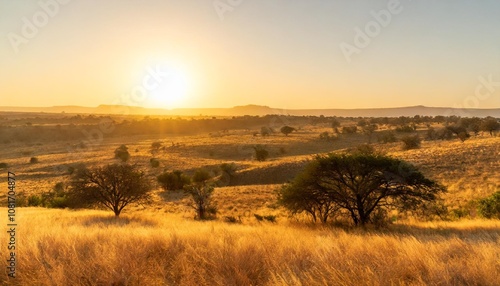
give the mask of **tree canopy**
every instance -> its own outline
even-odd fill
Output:
[[[371,215],[376,211],[382,209],[389,209],[408,210],[415,209],[426,202],[435,200],[440,192],[444,191],[443,187],[433,181],[428,179],[412,165],[400,160],[377,154],[356,153],[352,154],[330,154],[316,157],[292,183],[284,186],[279,192],[279,202],[293,213],[307,212],[315,221],[318,217],[323,222],[336,215],[349,217],[355,225],[370,223]]]
[[[144,173],[138,170],[135,166],[126,164],[115,164],[89,169],[82,169],[77,171],[74,175],[71,184],[71,194],[75,200],[82,206],[92,206],[97,205],[112,210],[116,216],[119,216],[122,210],[131,203],[139,203],[145,201],[149,198],[149,192],[152,188],[150,182],[146,177]]]

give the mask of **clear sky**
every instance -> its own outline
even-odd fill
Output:
[[[0,0],[0,106],[30,106],[122,104],[167,108],[188,107],[228,107],[251,104],[266,105],[278,108],[358,108],[424,105],[428,106],[500,108],[500,1],[371,0],[220,0],[54,0],[24,1]]]

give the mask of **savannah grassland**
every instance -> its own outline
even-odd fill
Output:
[[[312,224],[304,217],[292,218],[276,204],[275,189],[295,176],[314,154],[344,150],[369,141],[364,134],[342,135],[332,141],[319,141],[319,133],[332,130],[328,124],[309,124],[306,120],[289,124],[300,129],[286,137],[278,132],[267,137],[253,136],[260,126],[183,135],[147,135],[117,136],[106,133],[99,142],[75,149],[70,147],[82,144],[81,140],[46,140],[23,142],[0,140],[0,161],[8,164],[8,168],[0,170],[4,178],[7,170],[16,173],[17,189],[27,195],[49,192],[57,182],[67,182],[70,178],[66,167],[83,164],[89,167],[118,162],[113,157],[113,151],[122,144],[126,144],[131,155],[130,163],[139,165],[152,180],[164,170],[182,170],[188,174],[201,167],[208,169],[217,177],[219,164],[235,162],[238,170],[227,186],[216,188],[215,194],[218,210],[217,220],[200,222],[193,219],[194,213],[186,204],[188,198],[181,192],[166,192],[157,187],[153,190],[154,200],[150,205],[130,206],[117,220],[111,212],[99,210],[66,210],[25,207],[17,209],[18,230],[16,254],[18,258],[17,278],[8,280],[5,267],[0,278],[0,284],[13,285],[500,285],[500,221],[479,219],[472,206],[475,200],[488,196],[500,188],[500,138],[482,134],[465,141],[423,141],[420,149],[402,151],[400,142],[384,144],[376,143],[376,131],[371,142],[377,150],[417,165],[424,174],[446,186],[449,192],[442,197],[450,212],[448,220],[426,221],[395,216],[393,224],[380,228],[361,229],[345,226]],[[270,151],[270,158],[264,162],[253,161],[252,145],[262,144]],[[161,141],[166,148],[153,156],[160,160],[160,168],[150,167],[150,145],[156,141]],[[253,214],[277,216],[276,223],[256,221]],[[229,216],[238,218],[242,223],[229,223],[224,220]],[[0,243],[9,241],[3,230],[0,234]],[[30,164],[30,157],[37,157],[40,163]],[[424,138],[425,126],[420,126],[418,130]],[[6,208],[0,208],[0,212],[7,213]],[[347,120],[341,124],[352,124]],[[2,255],[6,258],[6,247]]]

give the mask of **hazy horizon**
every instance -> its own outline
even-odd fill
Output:
[[[373,1],[262,1],[158,1],[116,1],[41,0],[33,2],[0,1],[0,11],[9,12],[0,19],[0,64],[0,106],[21,106],[26,107],[124,105],[165,109],[188,108],[228,108],[252,104],[287,109],[355,109],[408,107],[417,106],[491,109],[500,107],[500,38],[493,36],[500,25],[496,12],[500,7],[500,2],[490,0],[479,3],[462,0],[451,3],[403,0]]]

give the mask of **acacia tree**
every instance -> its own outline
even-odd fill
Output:
[[[288,134],[289,134],[296,130],[295,128],[288,126],[284,126],[279,130],[284,134],[286,135],[284,136],[288,136]]]
[[[306,169],[304,173],[296,178],[289,186],[282,188],[279,192],[279,202],[294,213],[305,211],[312,215],[311,209],[317,214],[331,216],[335,214],[349,216],[355,225],[364,225],[370,222],[371,216],[376,210],[389,209],[408,210],[415,209],[426,202],[435,200],[440,192],[444,191],[443,187],[433,181],[428,179],[413,166],[403,161],[377,154],[355,153],[353,154],[329,154],[325,156],[318,156]],[[322,218],[323,223],[328,219]],[[323,207],[323,212],[318,210]]]
[[[489,132],[490,136],[493,136],[493,132],[500,129],[500,124],[497,119],[496,119],[492,117],[487,117],[482,123],[480,127],[482,131],[484,131]]]
[[[152,188],[151,184],[144,173],[138,170],[135,166],[126,164],[114,164],[90,169],[85,168],[78,171],[74,174],[71,183],[71,193],[72,199],[78,203],[78,205],[87,207],[94,206],[99,206],[113,211],[117,218],[123,209],[128,205],[132,203],[146,202],[149,198],[149,192]]]

